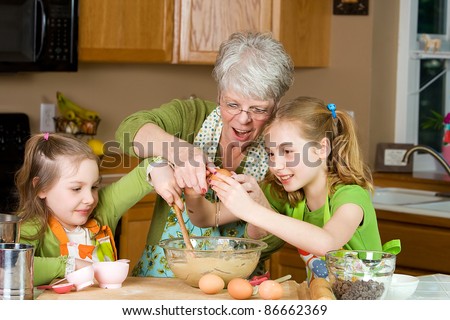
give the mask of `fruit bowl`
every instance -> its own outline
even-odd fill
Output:
[[[333,292],[338,300],[380,300],[385,299],[388,291],[395,268],[396,258],[394,254],[378,251],[354,250],[337,250],[326,253],[326,262],[329,273],[329,278],[332,285]]]
[[[230,280],[234,278],[246,278],[251,275],[258,263],[262,250],[266,248],[267,244],[263,241],[231,237],[189,237],[194,250],[186,249],[186,244],[182,238],[176,238],[164,240],[160,244],[164,250],[167,261],[170,268],[176,277],[183,280],[192,287],[198,287],[199,280],[204,274],[212,273],[221,277],[227,285]]]
[[[77,135],[96,135],[100,119],[87,120],[78,118],[75,118],[70,120],[63,117],[54,117],[56,132],[67,133]]]

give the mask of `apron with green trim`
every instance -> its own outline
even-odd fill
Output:
[[[319,257],[314,255],[299,248],[297,248],[299,254],[301,258],[305,263],[305,267],[307,276],[307,280],[308,286],[314,278],[324,278],[328,280],[328,270],[325,261],[325,257]],[[382,245],[382,250],[389,253],[396,254],[400,252],[401,248],[401,244],[399,239],[394,239],[389,241]],[[305,205],[305,201],[301,201],[303,202],[299,206],[299,210],[295,211],[292,217],[299,220],[303,221],[303,218],[306,207]],[[323,226],[331,219],[329,204],[329,199],[327,195],[326,202],[324,207]],[[350,250],[352,248],[347,248]]]

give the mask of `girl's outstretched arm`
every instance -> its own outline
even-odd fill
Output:
[[[241,184],[233,179],[220,175],[219,177],[224,181],[215,181],[210,183],[223,203],[232,213],[241,219],[268,232],[273,234],[296,247],[304,250],[318,256],[323,256],[328,251],[340,248],[348,242],[361,222],[363,217],[362,209],[358,205],[352,204],[345,204],[339,207],[328,222],[321,228],[311,224],[276,212],[255,202]]]

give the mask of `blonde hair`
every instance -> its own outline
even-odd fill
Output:
[[[85,142],[72,136],[61,134],[35,134],[26,143],[25,148],[24,161],[22,167],[15,173],[15,182],[19,195],[18,216],[21,217],[23,222],[31,220],[35,223],[38,230],[37,234],[29,239],[39,239],[44,235],[49,216],[51,213],[50,209],[46,206],[45,201],[39,198],[39,193],[50,189],[57,181],[61,176],[63,168],[61,168],[59,159],[64,158],[70,158],[74,168],[78,168],[81,162],[86,159],[95,160],[99,165],[99,159]]]
[[[358,139],[354,122],[350,115],[344,111],[336,110],[336,118],[333,118],[332,112],[327,107],[322,100],[310,97],[299,97],[279,107],[268,122],[264,132],[267,133],[273,125],[288,122],[293,123],[298,130],[298,134],[304,139],[319,143],[324,138],[328,138],[330,143],[331,151],[327,159],[328,179],[329,194],[331,195],[335,192],[338,185],[343,185],[355,184],[373,192],[373,182],[371,172],[369,166],[364,163]],[[278,196],[288,200],[291,204],[295,204],[304,199],[304,193],[302,189],[292,192],[287,193],[273,174],[269,172],[263,183],[270,183],[272,186],[271,190]]]

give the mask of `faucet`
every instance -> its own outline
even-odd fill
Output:
[[[409,149],[408,149],[403,158],[402,162],[408,162],[411,155],[416,151],[424,151],[428,153],[434,157],[444,168],[449,176],[450,174],[450,166],[446,161],[437,151],[430,147],[423,145],[416,145]]]

